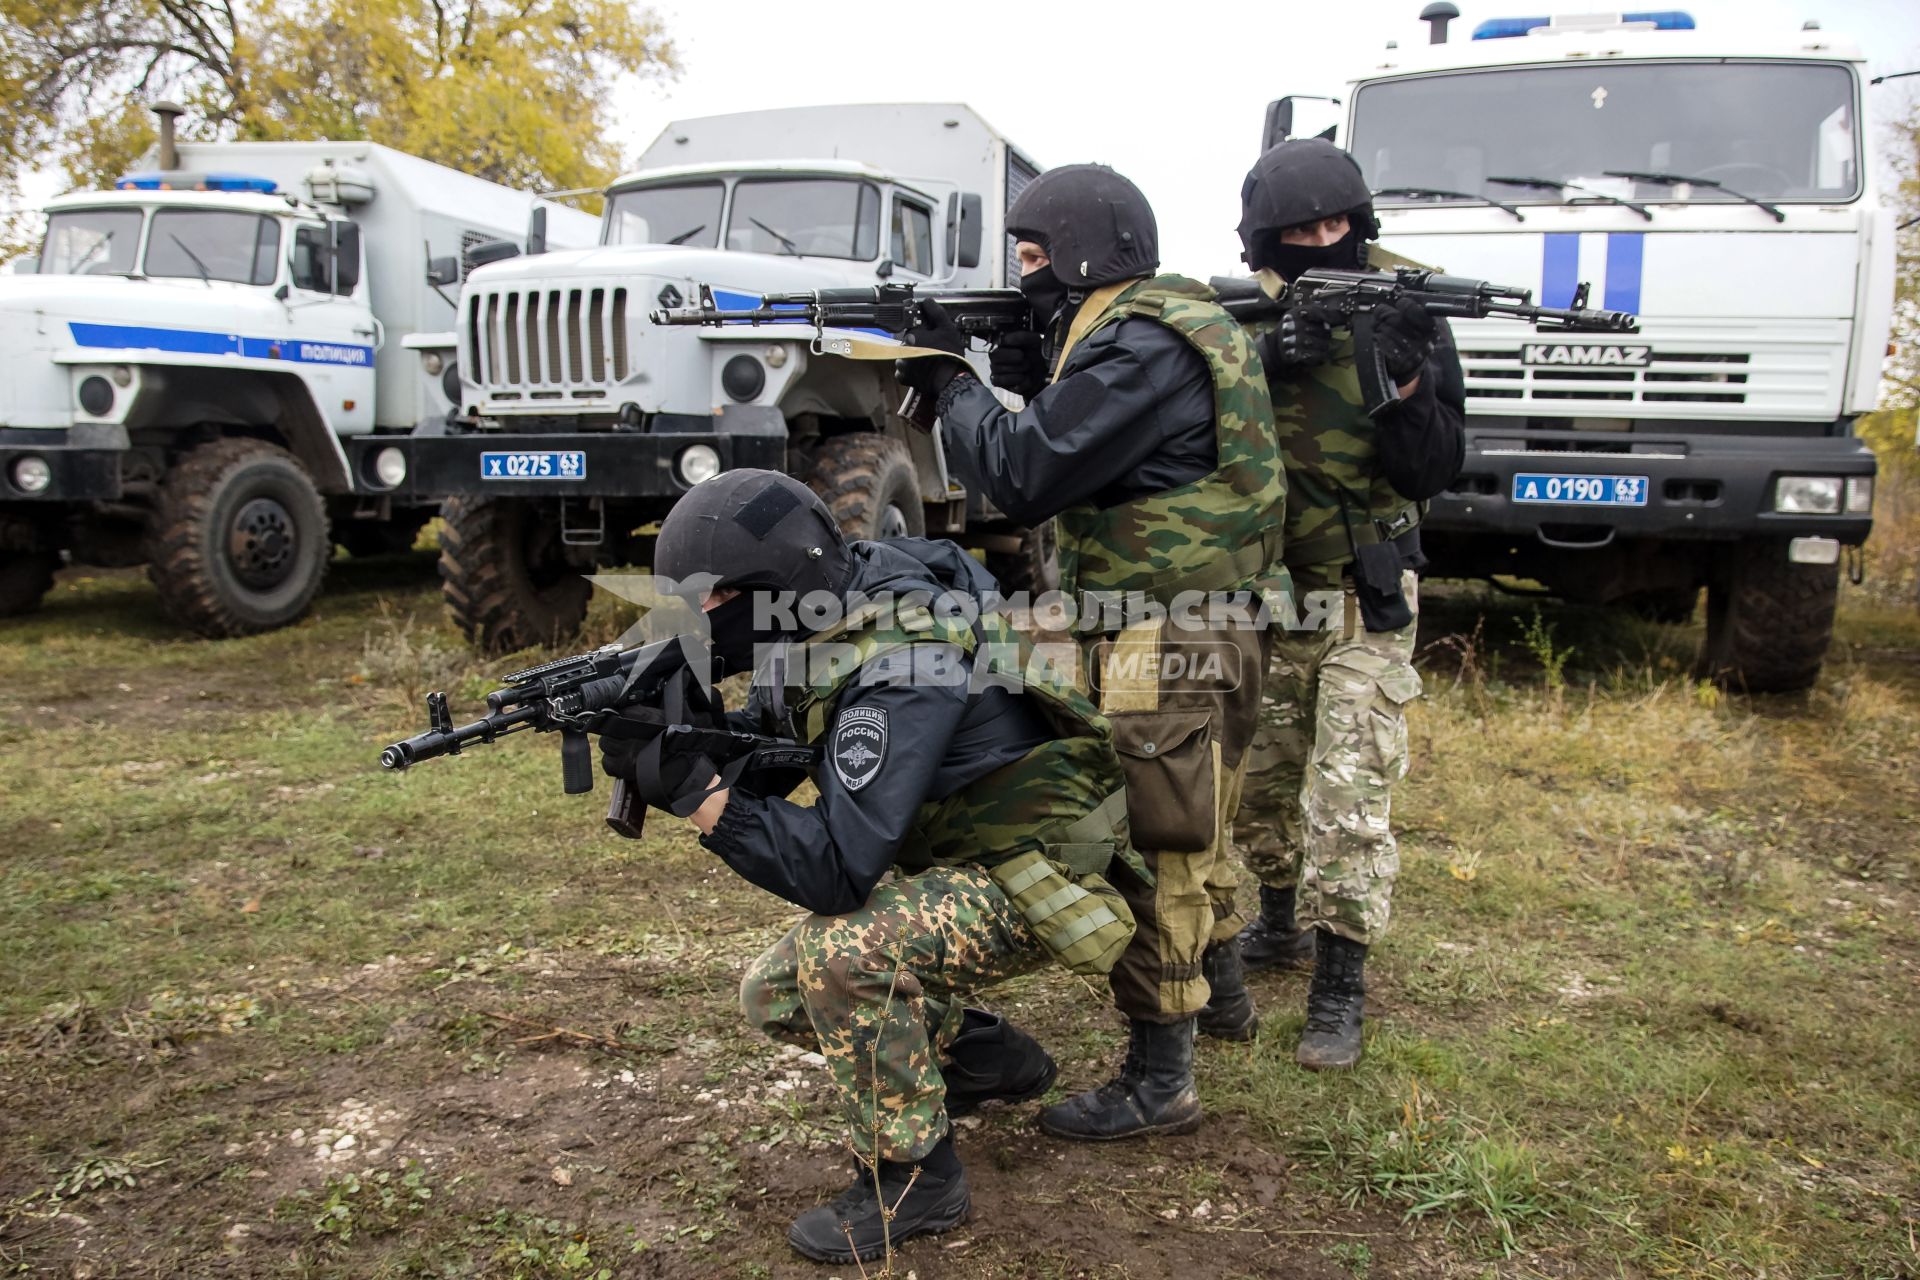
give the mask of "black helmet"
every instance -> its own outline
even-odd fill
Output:
[[[755,588],[795,592],[802,598],[815,590],[839,594],[847,585],[852,563],[847,543],[825,504],[808,486],[784,474],[767,470],[738,468],[696,485],[674,505],[659,529],[653,562],[654,573],[683,582],[697,575],[714,575],[714,587]]]
[[[1359,167],[1350,154],[1325,139],[1309,138],[1284,141],[1264,153],[1249,172],[1242,187],[1242,217],[1238,229],[1248,265],[1256,269],[1275,266],[1271,251],[1283,229],[1345,213],[1355,225],[1357,244],[1379,237],[1379,225],[1372,208],[1372,194]]]
[[[1153,273],[1159,264],[1157,226],[1152,210],[1142,192],[1130,181],[1106,165],[1080,164],[1048,170],[1032,181],[1015,200],[1005,217],[1008,230],[1017,239],[1029,239],[1045,247],[1057,278],[1070,287],[1099,286]]]

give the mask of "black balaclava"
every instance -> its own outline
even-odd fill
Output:
[[[1049,264],[1020,276],[1018,287],[1033,309],[1034,328],[1044,331],[1050,325],[1068,301],[1069,289]]]
[[[1327,245],[1303,245],[1282,243],[1278,233],[1269,233],[1260,238],[1259,266],[1274,269],[1284,280],[1295,281],[1306,271],[1318,268],[1357,269],[1366,266],[1366,241],[1362,238],[1359,223],[1350,212],[1349,230],[1339,240]]]

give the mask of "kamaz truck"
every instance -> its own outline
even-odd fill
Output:
[[[0,278],[0,327],[9,364],[0,379],[0,617],[36,608],[64,560],[106,566],[146,565],[170,615],[205,636],[231,636],[283,626],[307,610],[337,543],[358,554],[409,544],[431,509],[392,498],[402,456],[375,451],[350,464],[344,441],[413,427],[432,408],[405,337],[451,323],[463,260],[527,232],[534,198],[371,143],[173,143],[171,107],[164,109],[159,169],[128,174],[111,189],[62,196],[49,203],[42,251]],[[589,244],[595,220],[569,208],[543,206],[550,236]]]
[[[1432,503],[1422,534],[1436,574],[1532,580],[1563,599],[1621,604],[1666,621],[1691,618],[1702,587],[1708,600],[1700,674],[1755,692],[1803,689],[1816,679],[1832,630],[1841,562],[1870,532],[1875,460],[1850,429],[1855,416],[1873,409],[1888,339],[1894,272],[1894,225],[1876,190],[1860,50],[1821,31],[1699,30],[1684,11],[1487,19],[1465,40],[1445,41],[1452,4],[1428,5],[1433,44],[1386,51],[1345,93],[1343,138],[1372,185],[1388,249],[1452,273],[1530,287],[1541,304],[1563,306],[1589,281],[1594,305],[1639,313],[1642,331],[1628,340],[1560,339],[1491,319],[1456,324],[1468,391],[1467,464],[1455,487]],[[1293,100],[1269,108],[1268,145],[1292,132]]]
[[[890,361],[850,359],[804,324],[700,328],[651,325],[648,312],[681,308],[709,295],[720,308],[754,307],[765,294],[909,282],[936,288],[1002,287],[1014,279],[1002,214],[1038,168],[966,106],[943,104],[799,107],[674,121],[607,192],[598,248],[524,255],[478,268],[467,281],[455,332],[413,342],[441,410],[404,441],[358,441],[349,451],[358,460],[390,447],[404,451],[395,498],[444,498],[441,567],[446,599],[459,626],[482,648],[511,649],[565,638],[585,617],[594,566],[650,561],[650,530],[691,485],[736,466],[783,469],[810,482],[852,537],[939,534],[980,549],[1010,589],[1044,583],[1053,562],[1046,529],[1017,529],[949,475],[939,437],[907,426]]]

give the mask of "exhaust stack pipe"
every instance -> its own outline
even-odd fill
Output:
[[[1446,44],[1449,21],[1460,17],[1460,11],[1455,5],[1444,0],[1436,0],[1436,2],[1427,4],[1420,13],[1420,19],[1428,23],[1430,28],[1430,45]]]
[[[159,121],[159,159],[158,168],[163,172],[173,172],[180,169],[176,143],[176,119],[185,113],[185,108],[176,103],[163,101],[152,104],[151,109]]]

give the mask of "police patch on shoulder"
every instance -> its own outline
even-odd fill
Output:
[[[885,761],[888,739],[888,717],[884,708],[856,706],[845,709],[838,717],[830,749],[834,769],[843,786],[850,792],[860,791],[877,776]]]

